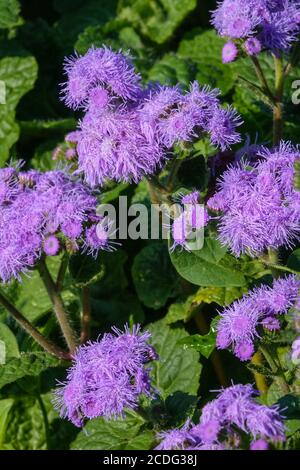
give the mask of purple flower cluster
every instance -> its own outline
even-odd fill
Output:
[[[182,429],[176,429],[158,434],[160,439],[162,439],[156,449],[161,450],[221,450],[236,449],[240,447],[241,441],[241,433],[245,433],[251,436],[254,440],[251,445],[251,450],[259,449],[264,451],[268,446],[266,440],[273,442],[283,441],[285,438],[284,433],[285,429],[282,417],[277,406],[269,407],[258,403],[254,398],[256,393],[251,384],[245,385],[238,384],[221,390],[216,399],[210,402],[203,408],[199,424],[193,425],[188,421]]]
[[[294,165],[299,155],[299,149],[288,142],[281,142],[278,147],[270,150],[263,147],[257,149],[257,163],[251,163],[243,161],[229,168],[218,182],[218,192],[206,203],[210,209],[223,212],[218,226],[219,238],[222,244],[229,246],[236,257],[246,253],[253,257],[260,254],[269,247],[276,249],[281,246],[289,246],[300,237],[300,193],[294,189],[294,182],[295,172]]]
[[[0,170],[0,279],[5,282],[13,278],[20,279],[21,273],[34,265],[43,253],[52,256],[58,253],[62,244],[68,239],[75,250],[81,245],[84,250],[95,251],[108,246],[108,231],[102,230],[102,236],[92,238],[88,236],[91,230],[96,230],[96,224],[100,224],[100,219],[96,214],[97,199],[93,195],[90,189],[66,172],[59,170],[42,173],[32,170],[25,172],[21,171],[17,168],[8,167]]]
[[[174,144],[180,141],[190,141],[205,133],[209,135],[212,143],[224,149],[241,140],[236,128],[242,123],[239,116],[231,107],[221,108],[218,90],[211,90],[207,87],[201,88],[195,81],[187,93],[183,94],[179,87],[164,87],[152,85],[145,89],[141,88],[140,77],[135,71],[128,57],[120,52],[116,53],[105,47],[97,49],[92,48],[83,56],[78,56],[66,60],[65,69],[67,81],[63,86],[62,94],[64,102],[73,109],[82,108],[86,112],[79,124],[79,130],[72,134],[72,141],[76,143],[79,170],[83,173],[88,184],[92,186],[102,184],[107,179],[119,181],[138,181],[145,175],[153,174],[166,160]]]
[[[183,209],[179,215],[174,220],[172,226],[172,236],[173,244],[170,251],[173,251],[176,247],[180,247],[189,250],[188,243],[194,241],[197,235],[197,231],[201,231],[206,226],[209,221],[209,216],[204,206],[200,204],[200,193],[197,191],[181,196],[179,201]]]
[[[259,329],[265,328],[266,330],[273,331],[280,329],[280,321],[277,317],[282,314],[286,314],[299,298],[300,279],[295,276],[291,275],[287,277],[275,280],[272,287],[262,286],[251,291],[240,300],[236,301],[227,308],[221,314],[221,318],[217,326],[217,347],[220,349],[226,349],[232,347],[235,355],[242,361],[250,360],[254,352],[254,340],[260,336]]]
[[[223,63],[234,61],[238,54],[237,44],[241,45],[244,51],[250,55],[256,55],[260,53],[262,49],[269,50],[276,54],[282,52],[288,52],[292,44],[295,42],[300,31],[300,4],[299,0],[224,0],[218,4],[217,9],[213,12],[212,23],[220,35],[231,39],[224,47],[223,54]]]
[[[89,343],[78,348],[72,366],[68,371],[67,381],[56,390],[54,401],[55,405],[60,411],[61,416],[68,419],[76,426],[81,427],[85,418],[90,419],[102,416],[106,418],[113,418],[122,417],[126,408],[134,409],[138,406],[138,402],[140,394],[150,395],[151,389],[149,370],[145,365],[149,362],[158,358],[155,351],[149,344],[150,335],[147,331],[141,334],[139,326],[134,326],[132,333],[126,326],[124,332],[113,327],[113,334],[104,334],[101,340]]]

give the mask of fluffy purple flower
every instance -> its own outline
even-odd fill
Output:
[[[267,442],[266,441],[262,439],[258,439],[258,440],[252,442],[250,446],[250,450],[255,451],[259,451],[268,450],[269,446]]]
[[[126,326],[124,332],[113,327],[113,334],[104,334],[101,340],[90,342],[78,348],[74,358],[72,367],[68,371],[67,381],[56,389],[54,402],[62,417],[69,419],[73,424],[79,427],[83,425],[85,419],[91,419],[101,416],[108,418],[115,418],[124,416],[125,408],[133,409],[137,407],[140,394],[150,395],[151,389],[149,374],[149,369],[146,364],[157,357],[155,352],[149,344],[150,334],[147,332],[141,333],[139,326],[135,326],[132,332]]]
[[[63,100],[69,107],[76,109],[90,105],[94,108],[102,108],[106,106],[109,100],[108,95],[118,98],[134,100],[140,92],[140,77],[135,71],[128,56],[120,52],[114,52],[110,49],[106,47],[100,48],[90,48],[84,56],[78,56],[67,58],[65,62],[65,72],[67,76],[67,82],[63,84],[62,92]]]
[[[231,109],[224,110],[221,106],[218,98],[219,90],[212,90],[208,87],[201,88],[197,82],[193,82],[188,93],[183,94],[178,86],[174,87],[159,87],[151,92],[149,96],[140,106],[140,116],[143,131],[148,138],[152,138],[157,131],[159,140],[163,143],[166,148],[171,148],[172,145],[180,141],[189,141],[202,134],[208,134],[211,139],[213,144],[218,145],[223,149],[229,147],[240,140],[236,128],[241,124],[241,120],[237,113]],[[218,129],[214,129],[217,123]]]
[[[190,427],[190,423],[188,420],[181,429],[175,429],[167,431],[164,431],[158,434],[157,438],[161,441],[159,445],[154,450],[184,450],[188,441],[190,437],[189,429]]]
[[[261,52],[262,48],[261,42],[256,38],[254,37],[252,38],[248,38],[245,42],[244,46],[246,51],[248,55],[253,56],[253,55],[257,55]]]
[[[76,145],[67,154],[67,158],[73,158],[78,154],[78,168],[90,186],[101,185],[107,180],[139,182],[143,176],[153,174],[168,158],[174,144],[191,141],[208,134],[213,144],[224,149],[241,140],[236,128],[242,123],[239,117],[233,109],[223,109],[220,104],[219,90],[211,90],[207,87],[201,88],[197,82],[192,83],[188,93],[183,93],[178,85],[174,87],[151,85],[143,90],[140,85],[140,76],[134,72],[134,68],[128,58],[120,52],[116,53],[107,48],[91,48],[85,55],[66,60],[65,69],[68,79],[63,88],[63,101],[74,109],[84,108],[85,114],[79,125],[79,130],[67,136],[67,143]]]
[[[260,325],[272,331],[280,329],[280,323],[275,315],[286,314],[299,298],[300,280],[295,276],[291,275],[284,278],[275,280],[272,287],[264,286],[254,289],[241,299],[236,301],[224,310],[221,314],[221,318],[217,326],[217,348],[224,349],[233,346],[234,353],[241,361],[250,360],[254,352],[254,341],[259,335],[259,329]]]
[[[60,246],[59,241],[57,237],[53,235],[51,235],[45,239],[44,242],[43,247],[45,254],[50,256],[54,256],[58,253]]]
[[[230,41],[224,45],[222,52],[222,60],[224,64],[229,63],[235,61],[238,55],[238,49],[236,45],[231,41]]]
[[[90,190],[79,180],[71,176],[65,171],[58,170],[41,173],[31,170],[26,172],[13,168],[8,168],[0,172],[0,188],[2,183],[7,189],[0,203],[0,277],[2,281],[6,282],[13,278],[20,279],[21,274],[35,265],[44,250],[45,255],[55,256],[61,247],[57,235],[61,233],[84,249],[94,250],[94,243],[89,246],[89,241],[84,239],[84,230],[92,230],[100,220],[96,214],[97,200]],[[101,243],[101,248],[108,248],[108,237],[105,241],[102,236]]]
[[[159,167],[164,160],[165,156],[162,146],[157,139],[155,135],[151,137],[146,137],[142,130],[140,121],[136,112],[132,111],[127,111],[122,108],[114,110],[106,110],[102,114],[97,116],[87,113],[81,123],[81,131],[77,146],[79,171],[83,173],[88,184],[92,186],[102,184],[106,179],[110,179],[120,181],[131,181],[138,182],[144,175],[151,174]]]
[[[208,132],[210,136],[212,144],[215,145],[220,146],[221,150],[225,150],[232,145],[241,141],[241,136],[236,130],[243,122],[239,114],[230,106],[224,109],[222,108],[216,108],[213,114],[211,119],[208,124]]]
[[[231,38],[245,40],[245,48],[249,55],[253,55],[258,54],[262,48],[269,50],[277,54],[280,51],[287,52],[296,40],[300,30],[299,20],[300,4],[299,0],[286,0],[278,2],[274,2],[267,0],[224,0],[218,4],[217,9],[213,12],[212,23],[220,35]]]
[[[209,208],[223,212],[218,226],[219,238],[222,244],[228,245],[236,256],[246,253],[252,256],[260,254],[270,246],[275,249],[283,245],[289,246],[300,237],[299,223],[300,219],[300,195],[294,188],[294,179],[295,173],[294,164],[299,155],[299,149],[289,143],[281,142],[277,148],[270,150],[263,147],[259,148],[257,154],[257,163],[250,164],[242,161],[225,172],[218,183],[218,191],[207,203]]]
[[[263,3],[261,0],[225,0],[219,3],[217,9],[213,12],[212,23],[221,36],[227,36],[233,38],[244,38],[252,35],[255,31],[260,21],[258,13],[258,6]]]
[[[181,449],[196,450],[215,450],[236,449],[240,447],[241,443],[241,433],[247,433],[257,444],[252,443],[250,448],[254,450],[260,446],[263,447],[262,440],[267,445],[266,440],[273,442],[283,441],[285,438],[285,427],[283,423],[283,419],[277,406],[269,407],[258,403],[255,399],[257,393],[250,384],[244,385],[239,384],[221,390],[216,399],[213,400],[203,407],[199,423],[193,426],[188,420],[182,429],[176,429],[159,434],[158,438],[163,440],[156,449],[163,450]]]

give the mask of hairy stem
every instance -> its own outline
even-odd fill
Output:
[[[271,353],[268,349],[267,346],[260,345],[260,347],[259,348],[265,359],[269,365],[272,372],[272,373],[277,374],[276,379],[281,389],[284,394],[288,394],[290,392],[290,388],[289,385],[286,380],[284,373],[281,369],[281,368],[276,362]]]
[[[166,186],[170,193],[173,191],[174,182],[176,178],[178,172],[181,166],[182,162],[182,160],[175,158],[172,162],[172,163],[168,177]]]
[[[275,102],[273,110],[273,144],[275,147],[279,143],[282,138],[283,134],[283,128],[284,124],[283,119],[283,106],[282,102],[283,98],[285,77],[283,62],[282,57],[276,57],[274,54],[275,76]]]
[[[80,344],[85,343],[90,337],[90,332],[91,314],[90,295],[90,291],[89,287],[83,287],[82,290],[82,308],[81,327]]]
[[[75,334],[72,328],[65,310],[61,296],[54,281],[53,280],[44,260],[41,260],[38,266],[38,269],[52,304],[58,321],[64,336],[70,352],[72,354],[75,352],[77,345]]]
[[[280,265],[276,264],[268,264],[267,262],[267,266],[271,269],[272,273],[274,271],[278,271],[285,272],[297,275],[299,276],[300,274],[300,272],[297,271],[292,269],[285,266]]]
[[[263,375],[255,371],[251,372],[253,373],[257,389],[263,394],[267,393],[268,389],[268,387],[266,379]],[[263,360],[262,355],[259,351],[254,354],[254,355],[251,361],[254,365],[262,366],[263,364]]]
[[[257,77],[262,87],[262,90],[265,94],[271,101],[273,103],[275,102],[275,98],[273,94],[270,89],[269,85],[267,81],[258,59],[256,56],[251,56],[251,59],[253,63]]]
[[[40,333],[5,296],[0,291],[0,302],[9,313],[28,334],[46,351],[52,354],[61,359],[69,360],[70,358],[69,354],[64,351],[60,348],[54,344]]]
[[[61,261],[60,267],[58,273],[56,281],[56,286],[58,291],[61,292],[61,291],[63,287],[65,277],[68,266],[69,260],[69,254],[66,252],[65,252]]]

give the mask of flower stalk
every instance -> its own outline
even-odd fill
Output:
[[[24,316],[7,298],[1,291],[0,293],[0,302],[3,306],[16,321],[36,342],[47,352],[54,355],[60,359],[66,360],[70,360],[70,355],[63,350],[41,334]]]
[[[64,306],[60,293],[55,283],[52,278],[50,273],[47,267],[44,259],[42,259],[38,265],[38,270],[46,289],[53,306],[56,316],[71,354],[73,354],[77,347],[77,340],[73,328],[72,328],[66,312]]]

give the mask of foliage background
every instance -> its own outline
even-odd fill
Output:
[[[125,241],[115,254],[102,253],[94,263],[81,256],[72,258],[63,297],[75,324],[80,322],[80,287],[84,282],[90,285],[92,313],[92,337],[108,330],[112,324],[120,326],[140,322],[153,332],[153,341],[162,359],[152,372],[162,398],[152,403],[147,420],[132,412],[125,420],[108,423],[98,419],[87,424],[88,435],[67,422],[60,420],[51,403],[51,392],[56,380],[64,378],[65,368],[54,359],[44,354],[35,343],[24,334],[1,308],[0,317],[0,449],[147,449],[153,446],[155,429],[180,424],[212,396],[208,390],[219,388],[221,384],[254,382],[251,371],[225,350],[218,356],[211,352],[214,346],[214,330],[208,326],[218,310],[240,296],[262,278],[261,268],[246,258],[236,262],[209,234],[203,251],[182,261],[174,254],[171,262],[166,244],[156,241]],[[138,69],[145,80],[159,81],[163,84],[181,84],[187,87],[191,80],[221,88],[223,102],[232,103],[245,120],[241,132],[266,143],[271,139],[270,112],[268,106],[240,76],[255,82],[255,76],[250,63],[245,58],[227,66],[221,63],[221,49],[223,42],[209,25],[209,11],[214,8],[216,2],[207,0],[65,0],[0,0],[0,79],[6,83],[7,104],[0,104],[0,163],[3,167],[9,159],[24,159],[27,167],[43,170],[54,168],[53,151],[62,142],[66,133],[75,128],[77,115],[67,110],[59,100],[59,83],[63,82],[62,65],[64,57],[76,50],[82,54],[92,45],[110,45],[115,49],[130,49]],[[5,288],[7,294],[30,320],[43,332],[61,342],[50,304],[37,274],[33,273],[20,284],[11,284]],[[204,140],[195,145],[195,159],[182,165],[179,175],[181,185],[210,192],[215,187],[208,168],[209,156],[215,152]],[[116,203],[119,195],[127,195],[132,202],[150,203],[146,185],[143,181],[137,186],[109,185],[102,190],[102,201]],[[300,76],[297,67],[291,74],[287,88],[285,138],[298,139],[300,114],[291,102],[291,82]],[[272,80],[271,58],[264,55],[261,59],[265,74]],[[290,446],[297,446],[300,423],[295,419]],[[292,268],[300,270],[300,256],[297,250],[289,261]],[[270,404],[279,399],[276,387],[271,387],[266,400]],[[56,256],[49,267],[54,275],[57,270],[59,261]],[[225,164],[232,158],[231,151],[223,156]],[[198,333],[209,334],[200,340]],[[176,273],[172,261],[182,276]]]

